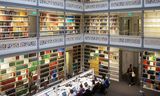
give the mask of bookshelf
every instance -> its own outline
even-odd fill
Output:
[[[28,27],[29,25],[28,20],[29,22],[28,17],[28,12],[23,10],[19,10],[7,9],[0,8],[0,40],[5,39],[11,39],[20,38],[24,38],[28,37],[29,33],[29,29]]]
[[[160,12],[156,11],[145,11],[144,16],[144,36],[149,37],[160,37],[160,32],[159,34],[160,30]]]
[[[119,21],[119,16],[115,14],[111,14],[110,17],[110,34],[113,35],[119,35],[119,30],[120,28],[119,24],[120,26]]]
[[[109,25],[108,14],[101,14],[97,15],[93,14],[92,15],[90,14],[91,15],[86,14],[84,17],[84,22],[85,26],[84,27],[84,31],[85,33],[94,34],[108,34],[109,30],[108,27]]]
[[[147,51],[143,53],[143,87],[148,89],[160,92],[160,54],[159,52],[155,52],[149,51],[147,53]]]
[[[47,36],[58,35],[64,33],[64,14],[60,12],[42,12],[41,10],[40,15],[40,36]]]
[[[110,47],[110,53],[109,51],[110,57],[109,56],[110,68],[110,79],[112,80],[119,81],[119,65],[120,67],[119,62],[119,48],[116,48]]]
[[[56,48],[58,49],[46,50],[42,51],[39,53],[39,57],[40,71],[40,86],[41,88],[45,88],[52,85],[57,81],[59,81],[63,79],[64,77],[64,48]]]
[[[65,20],[66,18],[66,34],[80,34],[81,30],[80,31],[81,27],[81,15],[79,14],[67,14]]]
[[[84,69],[85,71],[91,68],[93,68],[95,72],[96,75],[98,76],[107,75],[108,73],[109,60],[108,49],[107,47],[92,45],[85,45],[84,52]]]
[[[81,45],[75,45],[77,46],[73,46],[73,64],[72,68],[74,73],[77,74],[81,71],[81,53],[82,49],[81,51]]]
[[[0,63],[1,70],[0,71],[1,72],[0,79],[1,80],[0,83],[1,83],[0,88],[0,92],[4,93],[8,96],[18,96],[27,95],[30,91],[30,93],[34,93],[36,91],[37,85],[38,74],[37,69],[38,64],[37,61],[37,54],[35,53],[29,53],[27,54],[14,56],[1,59],[0,61],[1,65]]]

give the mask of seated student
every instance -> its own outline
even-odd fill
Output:
[[[69,94],[67,95],[70,96],[76,96],[76,93],[71,89]]]
[[[104,81],[104,84],[103,84],[105,88],[109,88],[110,84],[110,82],[108,78]]]
[[[78,96],[82,96],[83,92],[84,94],[85,89],[84,89],[82,84],[80,84],[80,89],[77,95]]]
[[[92,85],[90,90],[92,90],[95,85],[95,80],[92,80]]]
[[[99,91],[100,87],[100,83],[99,82],[95,84],[94,85],[92,89],[92,94],[94,94]],[[94,81],[94,83],[95,83],[95,82]]]
[[[100,93],[106,94],[105,93],[105,91],[108,87],[109,89],[110,83],[108,78],[106,79],[105,79],[100,88]]]
[[[92,92],[91,92],[89,87],[87,83],[87,82],[83,85],[85,85],[85,91],[82,96],[92,96]]]

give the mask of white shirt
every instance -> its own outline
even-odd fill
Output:
[[[74,93],[71,94],[70,92],[68,96],[76,96],[76,95],[75,91]]]

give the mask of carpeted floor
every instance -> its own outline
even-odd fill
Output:
[[[94,95],[97,96],[142,96],[144,95],[141,95],[139,91],[140,91],[141,88],[140,87],[135,85],[133,86],[127,86],[129,85],[125,82],[119,82],[111,81],[111,85],[109,89],[108,89],[106,94],[105,95],[99,94]],[[148,90],[143,89],[143,90],[145,93],[145,95],[144,96],[160,96],[160,93],[156,92],[155,92]]]

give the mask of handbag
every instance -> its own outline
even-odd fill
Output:
[[[133,71],[132,73],[132,77],[135,77],[135,73]]]

